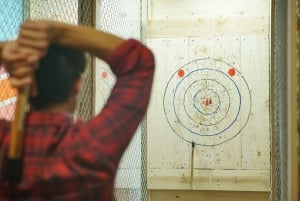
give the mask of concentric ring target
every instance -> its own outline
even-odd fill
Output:
[[[240,133],[247,123],[251,112],[251,96],[249,87],[245,79],[237,69],[226,63],[215,59],[201,59],[190,62],[176,71],[169,80],[165,89],[163,101],[164,112],[169,125],[174,133],[186,141],[205,146],[212,146],[221,144],[231,139]]]

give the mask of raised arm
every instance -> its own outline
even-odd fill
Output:
[[[59,22],[53,21],[39,21],[33,22],[29,21],[21,25],[18,41],[19,44],[27,47],[31,47],[38,50],[42,53],[45,53],[49,44],[52,43],[56,43],[67,46],[80,49],[88,52],[101,59],[106,61],[109,54],[121,44],[124,42],[124,39],[118,37],[95,29],[90,27],[84,26],[77,26]]]
[[[89,27],[73,25],[60,22],[42,20],[44,21],[31,21],[25,22],[21,25],[19,34],[16,41],[7,42],[0,42],[1,63],[5,63],[7,69],[11,76],[11,83],[13,87],[20,88],[29,85],[33,82],[33,74],[36,69],[38,61],[44,56],[46,55],[48,48],[51,43],[56,43],[86,51],[103,60],[106,61],[109,54],[120,45],[124,42],[124,39],[118,37]]]

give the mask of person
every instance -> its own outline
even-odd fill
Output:
[[[23,161],[23,179],[18,183],[13,192],[16,200],[62,200],[82,200],[113,201],[114,180],[120,159],[146,112],[150,97],[154,71],[154,57],[152,52],[140,42],[134,39],[124,39],[95,29],[80,25],[72,25],[61,22],[40,20],[24,22],[20,27],[18,38],[14,41],[1,43],[1,60],[10,75],[11,85],[22,91],[26,86],[30,86],[31,90],[29,101],[30,109],[25,118]],[[85,61],[85,51],[107,62],[117,78],[111,93],[104,107],[99,114],[87,121],[79,120],[74,121],[73,114],[76,104],[77,95],[80,89],[80,74],[84,71]],[[9,145],[10,121],[0,120],[0,147],[6,150]],[[0,200],[8,200],[12,190],[8,182],[0,182]]]

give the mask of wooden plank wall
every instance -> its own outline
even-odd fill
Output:
[[[156,190],[158,191],[153,191],[150,195],[150,201],[171,201],[175,200],[178,201],[267,201],[268,199],[268,194],[261,192],[256,192],[255,194],[250,192],[245,192],[241,191],[237,192],[219,191],[181,191],[180,192],[173,190],[174,191],[169,190],[163,191],[165,190]]]
[[[157,190],[208,190],[270,192],[270,117],[269,113],[270,33],[270,0],[254,0],[250,1],[230,0],[225,2],[216,0],[148,0],[148,13],[146,37],[147,44],[154,52],[157,66],[152,96],[147,116],[148,168],[148,187],[153,193]],[[208,68],[213,70],[222,71],[228,67],[235,69],[238,74],[239,79],[232,78],[240,90],[240,112],[236,121],[228,128],[228,132],[222,132],[218,135],[196,136],[178,123],[188,124],[190,120],[183,115],[182,120],[177,120],[184,111],[181,107],[189,107],[189,103],[181,103],[180,100],[184,99],[183,95],[177,98],[174,94],[179,93],[189,86],[184,86],[178,90],[174,85],[187,80],[186,75],[200,69]],[[212,79],[216,82],[223,82],[222,76],[206,74],[198,74],[199,79]],[[181,70],[185,70],[185,75],[182,74],[182,81],[173,81],[174,76]],[[174,111],[168,111],[168,105],[174,103]],[[229,99],[236,99],[234,93],[229,92]],[[173,94],[174,99],[164,104]],[[192,149],[192,141],[196,142],[196,147]],[[230,100],[234,104],[238,104],[238,100]],[[230,87],[228,83],[224,83],[225,88]],[[229,114],[224,120],[232,118]]]

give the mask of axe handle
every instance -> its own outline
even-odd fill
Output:
[[[27,105],[28,96],[29,92],[29,87],[25,87],[24,89],[20,90],[19,89],[18,95],[15,112],[15,115],[11,125],[11,133],[9,149],[8,154],[8,158],[16,160],[17,159],[22,159],[23,141],[24,120],[25,117]]]

